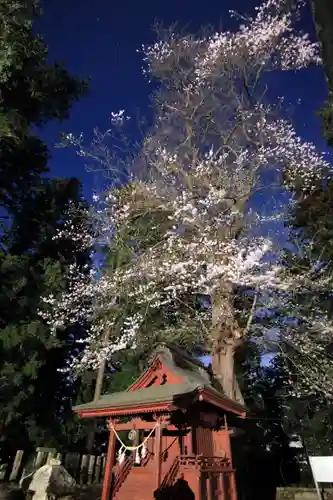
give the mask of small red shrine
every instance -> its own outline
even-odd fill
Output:
[[[245,418],[245,408],[224,396],[210,370],[188,353],[172,345],[163,345],[154,352],[148,368],[136,382],[125,391],[102,396],[99,401],[76,406],[74,410],[81,418],[96,417],[107,417],[110,431],[102,494],[102,500],[150,500],[156,499],[207,500],[237,500],[235,476],[232,460],[230,437],[232,433],[228,424],[238,418]],[[118,462],[116,456],[116,442],[121,440],[119,433],[123,435],[122,431],[127,431],[133,443],[127,456],[118,453]]]

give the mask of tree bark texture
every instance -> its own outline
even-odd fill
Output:
[[[93,401],[95,402],[99,400],[101,396],[103,385],[105,370],[106,365],[106,361],[107,360],[103,359],[100,364],[97,373]],[[87,437],[86,448],[88,454],[92,454],[95,438],[97,427],[97,423],[95,418],[92,422],[90,430]],[[108,328],[104,335],[103,343],[107,344],[110,336],[110,332]]]
[[[226,396],[244,405],[244,400],[240,390],[236,376],[235,363],[235,355],[237,350],[244,340],[238,324],[235,318],[235,313],[233,305],[233,297],[234,293],[231,285],[226,283],[221,282],[212,295],[212,330],[211,334],[212,352],[212,366],[215,376],[219,381]]]
[[[329,92],[333,92],[333,8],[331,0],[310,0],[316,32],[321,45],[321,53],[325,72],[329,88]]]

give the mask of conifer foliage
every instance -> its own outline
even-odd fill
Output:
[[[69,266],[73,264],[81,269],[89,264],[89,250],[72,241],[56,240],[57,231],[63,227],[70,211],[76,210],[76,224],[83,224],[87,217],[87,207],[82,198],[81,187],[76,179],[53,179],[49,174],[48,164],[49,150],[39,136],[39,129],[50,120],[62,120],[67,118],[73,101],[82,96],[87,88],[86,82],[71,76],[63,66],[48,60],[48,49],[42,38],[35,32],[34,21],[39,13],[37,3],[27,0],[3,0],[0,6],[0,216],[1,223],[0,242],[0,443],[1,453],[10,453],[34,444],[53,445],[67,441],[70,433],[69,407],[74,388],[70,380],[60,372],[68,355],[76,348],[76,338],[83,334],[83,327],[52,336],[48,327],[40,318],[38,313],[43,295],[66,290]]]

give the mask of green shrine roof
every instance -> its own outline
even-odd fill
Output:
[[[129,391],[124,391],[113,393],[114,394],[103,395],[99,401],[80,405],[73,407],[75,411],[110,407],[119,406],[126,406],[151,403],[157,403],[176,399],[179,397],[190,394],[198,390],[198,385],[194,383],[192,384],[186,383],[172,384],[167,384],[159,386],[153,386],[146,388]]]
[[[143,405],[156,404],[167,402],[178,404],[187,396],[194,395],[200,391],[204,391],[220,404],[217,406],[223,406],[223,402],[232,411],[236,413],[244,412],[245,408],[237,402],[231,400],[224,395],[218,382],[214,377],[210,368],[206,367],[189,353],[173,345],[165,345],[163,344],[155,350],[150,360],[148,369],[139,379],[143,378],[155,361],[159,360],[168,370],[182,381],[179,383],[166,383],[163,385],[153,385],[143,388],[130,388],[126,391],[103,395],[98,401],[95,401],[73,407],[74,411],[79,413],[105,409],[126,408],[138,407]]]

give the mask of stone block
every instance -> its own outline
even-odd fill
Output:
[[[22,478],[20,482],[22,489],[28,493],[32,493],[32,500],[49,500],[50,498],[57,499],[68,500],[72,497],[76,490],[76,481],[60,463],[60,461],[56,459],[51,459],[49,463],[40,467],[37,471]]]

